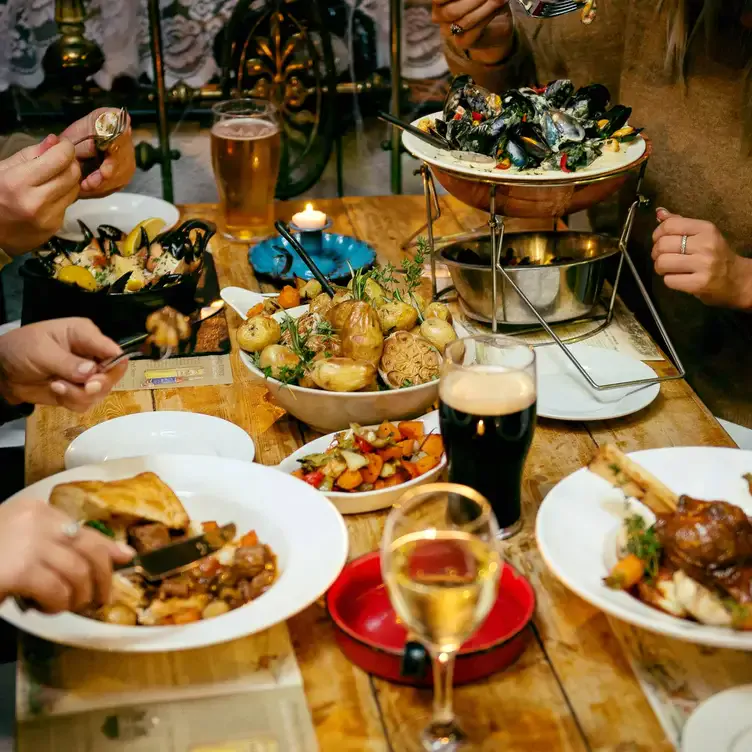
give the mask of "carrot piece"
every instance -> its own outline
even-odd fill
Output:
[[[425,434],[424,424],[420,421],[403,421],[398,424],[398,429],[401,435],[405,439],[412,439],[420,441]]]
[[[420,458],[416,463],[419,476],[435,468],[439,463],[439,458],[429,455]]]
[[[394,424],[384,421],[379,427],[377,431],[377,436],[380,438],[391,438],[395,441],[400,441],[402,437],[398,428]]]
[[[401,457],[409,457],[413,455],[415,451],[415,441],[411,437],[400,442],[396,445],[401,449]]]
[[[441,458],[444,451],[443,441],[440,435],[432,434],[425,439],[421,446],[421,450],[432,457]]]
[[[380,490],[384,488],[385,488],[385,483],[384,479],[377,479],[374,484],[374,490]]]
[[[171,615],[171,616],[164,617],[164,618],[160,620],[159,624],[163,626],[172,625],[173,625],[177,622],[175,622],[175,617]]]
[[[403,451],[401,446],[397,445],[393,446],[389,446],[376,451],[383,461],[388,461],[394,459],[400,459],[403,455]]]
[[[612,569],[608,576],[604,579],[604,583],[612,589],[623,590],[629,589],[638,583],[644,575],[644,562],[634,554],[630,554],[619,561]]]
[[[410,478],[407,472],[403,470],[399,470],[394,474],[384,480],[385,486],[387,488],[396,486],[406,482],[411,479]]]
[[[202,523],[202,529],[204,533],[213,531],[218,529],[218,523],[215,521],[206,521]]]
[[[418,467],[417,463],[406,461],[408,460],[403,460],[401,464],[403,468],[407,471],[411,478],[415,478],[422,474]]]
[[[264,304],[265,303],[261,302],[248,309],[246,316],[248,318],[258,315],[262,314],[264,310]]]
[[[363,483],[363,476],[360,470],[347,470],[338,477],[336,481],[336,485],[343,490],[353,490]]]
[[[368,460],[368,466],[360,469],[364,483],[375,483],[379,477],[384,461],[378,454],[372,453],[367,453],[363,456]]]
[[[292,472],[293,476],[299,479],[303,479],[305,472],[302,468],[300,468]]]
[[[247,547],[254,546],[258,545],[259,541],[257,533],[253,530],[251,530],[241,538],[239,542],[240,546]]]
[[[197,609],[188,609],[185,611],[172,615],[173,623],[176,625],[192,623],[201,620],[202,616],[201,612]]]
[[[287,309],[295,307],[300,305],[300,300],[301,300],[299,291],[288,285],[283,287],[278,298],[278,303],[282,308]]]

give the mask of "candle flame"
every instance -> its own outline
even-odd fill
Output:
[[[305,207],[305,211],[307,212],[311,212],[313,211],[313,207],[312,203],[307,203]]]

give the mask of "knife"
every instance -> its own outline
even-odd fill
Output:
[[[138,573],[151,582],[159,581],[190,569],[203,559],[219,550],[234,539],[236,534],[236,525],[231,523],[200,535],[135,557],[128,563],[114,566],[114,572],[124,575]],[[24,612],[37,607],[33,600],[17,596],[14,599],[19,609]]]
[[[233,540],[236,534],[236,525],[231,523],[189,539],[146,553],[138,555],[128,563],[114,566],[114,572],[121,574],[139,574],[149,581],[158,581],[190,569],[204,558],[214,553]]]

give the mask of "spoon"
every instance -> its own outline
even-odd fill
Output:
[[[98,373],[104,373],[110,370],[121,361],[141,351],[141,347],[150,335],[146,332],[127,339],[120,343],[123,352],[116,356],[99,363]],[[201,308],[189,317],[189,325],[194,328],[216,315],[223,309],[225,304],[223,300],[217,299],[208,305]],[[167,358],[171,354],[169,350],[163,351],[160,360]]]
[[[325,276],[296,239],[290,232],[288,228],[282,220],[275,221],[275,227],[281,237],[287,241],[292,248],[306,265],[321,285],[323,290],[331,297],[334,297],[335,292],[332,286]]]

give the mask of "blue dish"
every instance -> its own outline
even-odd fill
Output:
[[[309,242],[305,242],[304,246],[313,260],[324,275],[333,282],[349,280],[351,266],[353,270],[370,268],[375,263],[376,253],[372,246],[353,237],[324,232],[322,236],[322,246],[320,251],[312,251]],[[265,277],[275,282],[284,283],[293,282],[294,278],[309,279],[313,277],[312,273],[283,238],[275,236],[263,240],[249,250],[249,261],[256,275]],[[295,237],[302,243],[301,234],[296,232]]]

